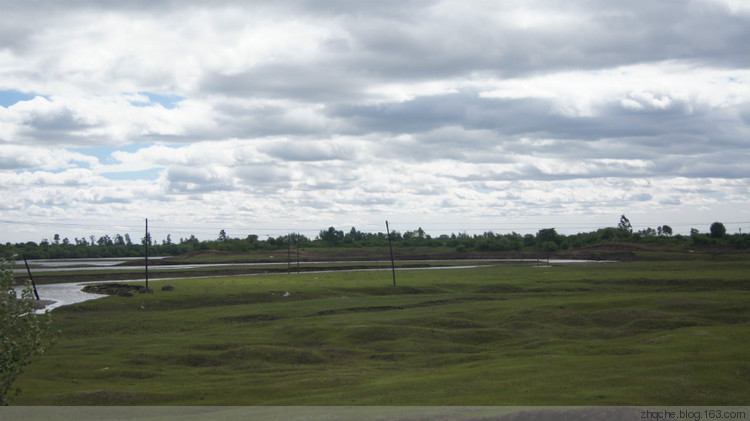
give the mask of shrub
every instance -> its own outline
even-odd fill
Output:
[[[0,405],[8,405],[13,383],[35,355],[42,354],[50,343],[48,339],[51,327],[51,321],[48,314],[40,315],[35,315],[34,293],[29,283],[18,298],[16,292],[11,269],[7,263],[3,261],[0,268]]]

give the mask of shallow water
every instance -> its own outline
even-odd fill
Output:
[[[43,313],[59,307],[105,297],[107,295],[86,293],[81,290],[87,284],[103,283],[101,280],[92,282],[80,282],[37,285],[37,289],[40,299],[44,301],[53,301],[44,308],[37,311],[37,313]],[[32,272],[78,270],[87,268],[69,268],[73,266],[88,265],[90,270],[97,270],[120,263],[124,260],[131,260],[132,258],[118,259],[78,259],[34,260],[33,264],[37,267]],[[267,265],[269,263],[245,263],[243,264],[199,264],[154,266],[149,269],[190,269],[202,267],[245,266]],[[480,261],[489,263],[494,262],[523,262],[546,265],[546,259],[488,259]],[[420,268],[397,268],[397,271],[412,270],[461,269],[478,267],[478,265],[470,266],[447,266]],[[548,264],[605,263],[609,261],[574,260],[550,259]],[[216,278],[221,276],[204,276],[172,278],[155,278],[150,281],[197,278]],[[302,264],[343,263],[374,263],[370,261],[356,262],[350,261],[335,261],[331,262],[306,262]],[[350,271],[391,271],[391,267],[359,269]],[[118,280],[122,283],[142,281],[145,279]],[[19,297],[24,287],[20,286],[15,288]],[[120,270],[134,270],[139,268],[130,266]],[[25,266],[20,269],[17,264],[15,271],[26,271]],[[117,267],[112,267],[108,270],[117,271]],[[336,270],[320,271],[321,272],[336,272]],[[248,275],[228,275],[232,276],[250,276]],[[318,271],[308,272],[307,273],[318,273]]]
[[[30,261],[32,275],[37,272],[94,271],[100,271],[104,269],[112,271],[132,271],[145,270],[145,266],[131,266],[119,267],[115,266],[127,260],[142,260],[142,258],[125,258],[115,259],[103,258],[101,259],[80,259],[38,260]],[[207,263],[185,264],[159,265],[148,266],[150,272],[164,271],[185,270],[203,268],[240,267],[266,266],[272,264],[286,264],[285,260],[272,263],[266,262],[242,263]],[[340,264],[388,263],[390,260],[370,261],[354,261],[338,260],[336,261],[315,261],[299,262],[300,265]],[[473,262],[514,262],[547,263],[547,259],[469,259]],[[607,263],[612,261],[579,260],[563,259],[550,259],[549,264]],[[24,275],[27,271],[22,261],[16,263],[13,273]],[[440,260],[410,260],[411,263],[428,262],[440,262]],[[295,265],[299,263],[291,261]]]
[[[36,287],[40,300],[45,301],[52,301],[42,309],[36,311],[36,313],[41,314],[52,309],[66,305],[78,303],[91,300],[105,297],[106,295],[86,293],[82,291],[84,283],[75,282],[77,283],[67,283],[39,285]],[[19,286],[15,288],[18,296],[20,296],[22,291],[25,287]]]

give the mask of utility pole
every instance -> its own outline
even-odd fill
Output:
[[[146,217],[145,222],[145,276],[146,290],[148,293],[148,280],[149,276],[148,269],[148,249],[150,241],[150,239],[148,229],[148,220]]]
[[[22,254],[29,278],[32,285],[35,296],[38,302],[40,300],[40,296],[39,295],[34,281],[26,258],[24,254]]]
[[[392,248],[391,237],[389,229],[388,221],[386,219],[386,225],[388,241],[392,266],[393,285],[395,288],[396,284],[396,280],[395,267],[393,252]]]
[[[297,233],[296,242],[297,262],[297,273],[299,276],[300,270],[300,237],[299,233]]]

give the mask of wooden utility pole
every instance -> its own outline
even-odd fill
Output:
[[[396,282],[395,265],[392,246],[391,239],[391,237],[389,229],[388,221],[386,219],[386,225],[388,241],[392,266],[393,285],[394,287],[396,286]]]
[[[288,261],[288,274],[291,274],[291,243],[292,239],[291,234],[288,234],[288,255],[287,253]]]
[[[35,283],[32,276],[26,257],[22,254],[27,271],[30,281],[32,285],[35,296],[38,302],[40,299],[40,297],[36,288]]]
[[[148,267],[148,249],[150,241],[150,239],[148,229],[148,220],[146,217],[145,222],[145,241],[144,239],[145,245],[145,276],[146,290],[148,293],[148,280],[149,276]]]
[[[300,272],[300,237],[299,233],[297,233],[296,242],[297,262],[297,274],[301,273]]]

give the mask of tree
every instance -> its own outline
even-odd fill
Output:
[[[650,227],[647,228],[638,232],[638,234],[642,235],[645,237],[652,237],[657,235],[657,231]],[[658,231],[659,235],[661,235],[661,231]]]
[[[97,245],[100,246],[104,246],[113,245],[113,242],[109,235],[104,234],[106,235],[100,237],[97,241]]]
[[[537,245],[541,248],[548,248],[541,246],[545,243],[552,243],[556,245],[560,242],[559,236],[554,228],[550,228],[546,229],[543,229],[537,232],[536,241]]]
[[[329,227],[328,230],[321,230],[318,236],[322,241],[331,244],[337,244],[344,239],[344,234],[342,230],[337,230],[333,227]]]
[[[31,363],[32,357],[44,353],[46,347],[51,344],[51,321],[49,315],[35,315],[34,294],[31,287],[28,283],[18,298],[14,285],[12,271],[7,263],[3,261],[0,268],[0,405],[8,405],[13,382],[23,371],[24,367]]]
[[[544,241],[540,246],[541,250],[542,250],[548,253],[556,251],[558,246],[555,242],[551,241]]]
[[[224,229],[220,230],[218,239],[216,240],[222,242],[227,240],[227,236],[226,233]]]
[[[352,241],[360,241],[364,239],[364,234],[356,229],[355,227],[352,227],[349,232],[349,233],[345,235],[345,239],[348,239]]]
[[[623,214],[621,217],[617,227],[619,230],[624,231],[630,233],[632,233],[632,226],[628,218]]]
[[[188,239],[182,240],[181,239],[181,243],[191,243],[196,244],[201,242],[193,235],[191,235]],[[256,237],[257,239],[257,236]]]
[[[426,234],[424,230],[420,227],[417,228],[416,234],[417,238],[421,240],[426,238]]]
[[[710,227],[710,233],[711,237],[716,238],[720,238],[726,235],[726,229],[724,225],[722,223],[718,222],[714,222]]]
[[[667,236],[671,236],[673,233],[673,231],[671,227],[667,225],[663,225],[661,228],[661,231],[663,235]]]

